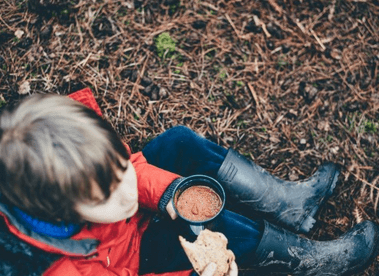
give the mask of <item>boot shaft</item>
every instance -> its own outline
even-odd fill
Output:
[[[272,175],[262,168],[231,149],[230,149],[218,172],[217,178],[224,187],[229,198],[233,206],[229,207],[238,212],[242,212],[246,216],[253,217],[259,213],[265,219],[276,223],[282,225],[295,232],[301,232],[305,233],[309,231],[315,221],[313,217],[321,204],[332,192],[338,179],[339,173],[337,165],[329,163],[322,166],[319,169],[314,175],[306,180],[293,182],[282,180]],[[243,212],[244,209],[249,212]]]

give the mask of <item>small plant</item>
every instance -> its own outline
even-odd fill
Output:
[[[179,8],[179,4],[172,4],[174,5],[170,5],[170,10],[171,14],[174,14],[177,10]]]
[[[225,70],[221,70],[219,74],[219,78],[222,82],[223,81],[226,79],[226,71]]]
[[[244,82],[242,81],[237,81],[236,84],[237,86],[242,87],[244,86]]]
[[[366,121],[365,126],[364,125],[365,132],[367,132],[376,133],[377,131],[377,126],[374,122],[370,121]]]
[[[173,40],[168,32],[163,32],[165,33],[161,33],[156,39],[155,42],[157,53],[160,58],[162,58],[165,56],[169,55],[173,52],[175,51],[176,45],[175,41]]]
[[[212,59],[216,56],[217,52],[215,49],[211,49],[208,53],[207,51],[206,58]]]
[[[241,154],[246,157],[250,157],[251,159],[251,154],[247,152],[242,152]]]
[[[356,126],[355,119],[356,121],[356,117],[357,115],[355,111],[352,116],[348,115],[348,120],[349,126],[348,131],[350,132],[354,131],[353,130]]]
[[[246,127],[246,123],[245,120],[240,120],[237,122],[237,126],[242,127]]]
[[[7,104],[7,103],[4,99],[0,98],[0,108],[1,108]]]
[[[280,57],[277,62],[277,67],[280,68],[284,67],[290,64],[288,63],[290,62],[286,61],[283,57]]]

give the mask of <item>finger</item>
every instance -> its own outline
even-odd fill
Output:
[[[178,216],[174,209],[173,204],[173,200],[171,199],[167,205],[166,207],[166,211],[167,211],[172,220],[175,220]]]
[[[213,276],[216,271],[217,267],[218,266],[214,263],[212,262],[208,264],[202,273],[201,276]]]
[[[238,276],[238,267],[235,261],[233,261],[230,266],[229,273],[228,271],[228,276]]]

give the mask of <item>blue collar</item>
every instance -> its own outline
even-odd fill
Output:
[[[46,235],[55,238],[59,239],[63,239],[68,238],[77,233],[81,228],[79,224],[66,224],[62,222],[58,224],[54,224],[49,222],[47,222],[34,218],[17,208],[13,207],[14,214],[19,221],[21,223],[27,228],[39,234]]]

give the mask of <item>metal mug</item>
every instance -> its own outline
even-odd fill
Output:
[[[187,223],[192,231],[194,235],[199,235],[200,231],[204,229],[206,224],[211,221],[218,217],[223,210],[225,205],[225,192],[223,188],[219,182],[215,179],[211,177],[204,175],[193,175],[182,179],[174,190],[173,193],[173,207],[176,213],[180,219]],[[179,212],[176,206],[177,200],[182,193],[187,189],[194,186],[205,186],[210,188],[217,193],[220,198],[222,203],[219,211],[212,217],[208,219],[201,221],[193,221],[182,216]]]

